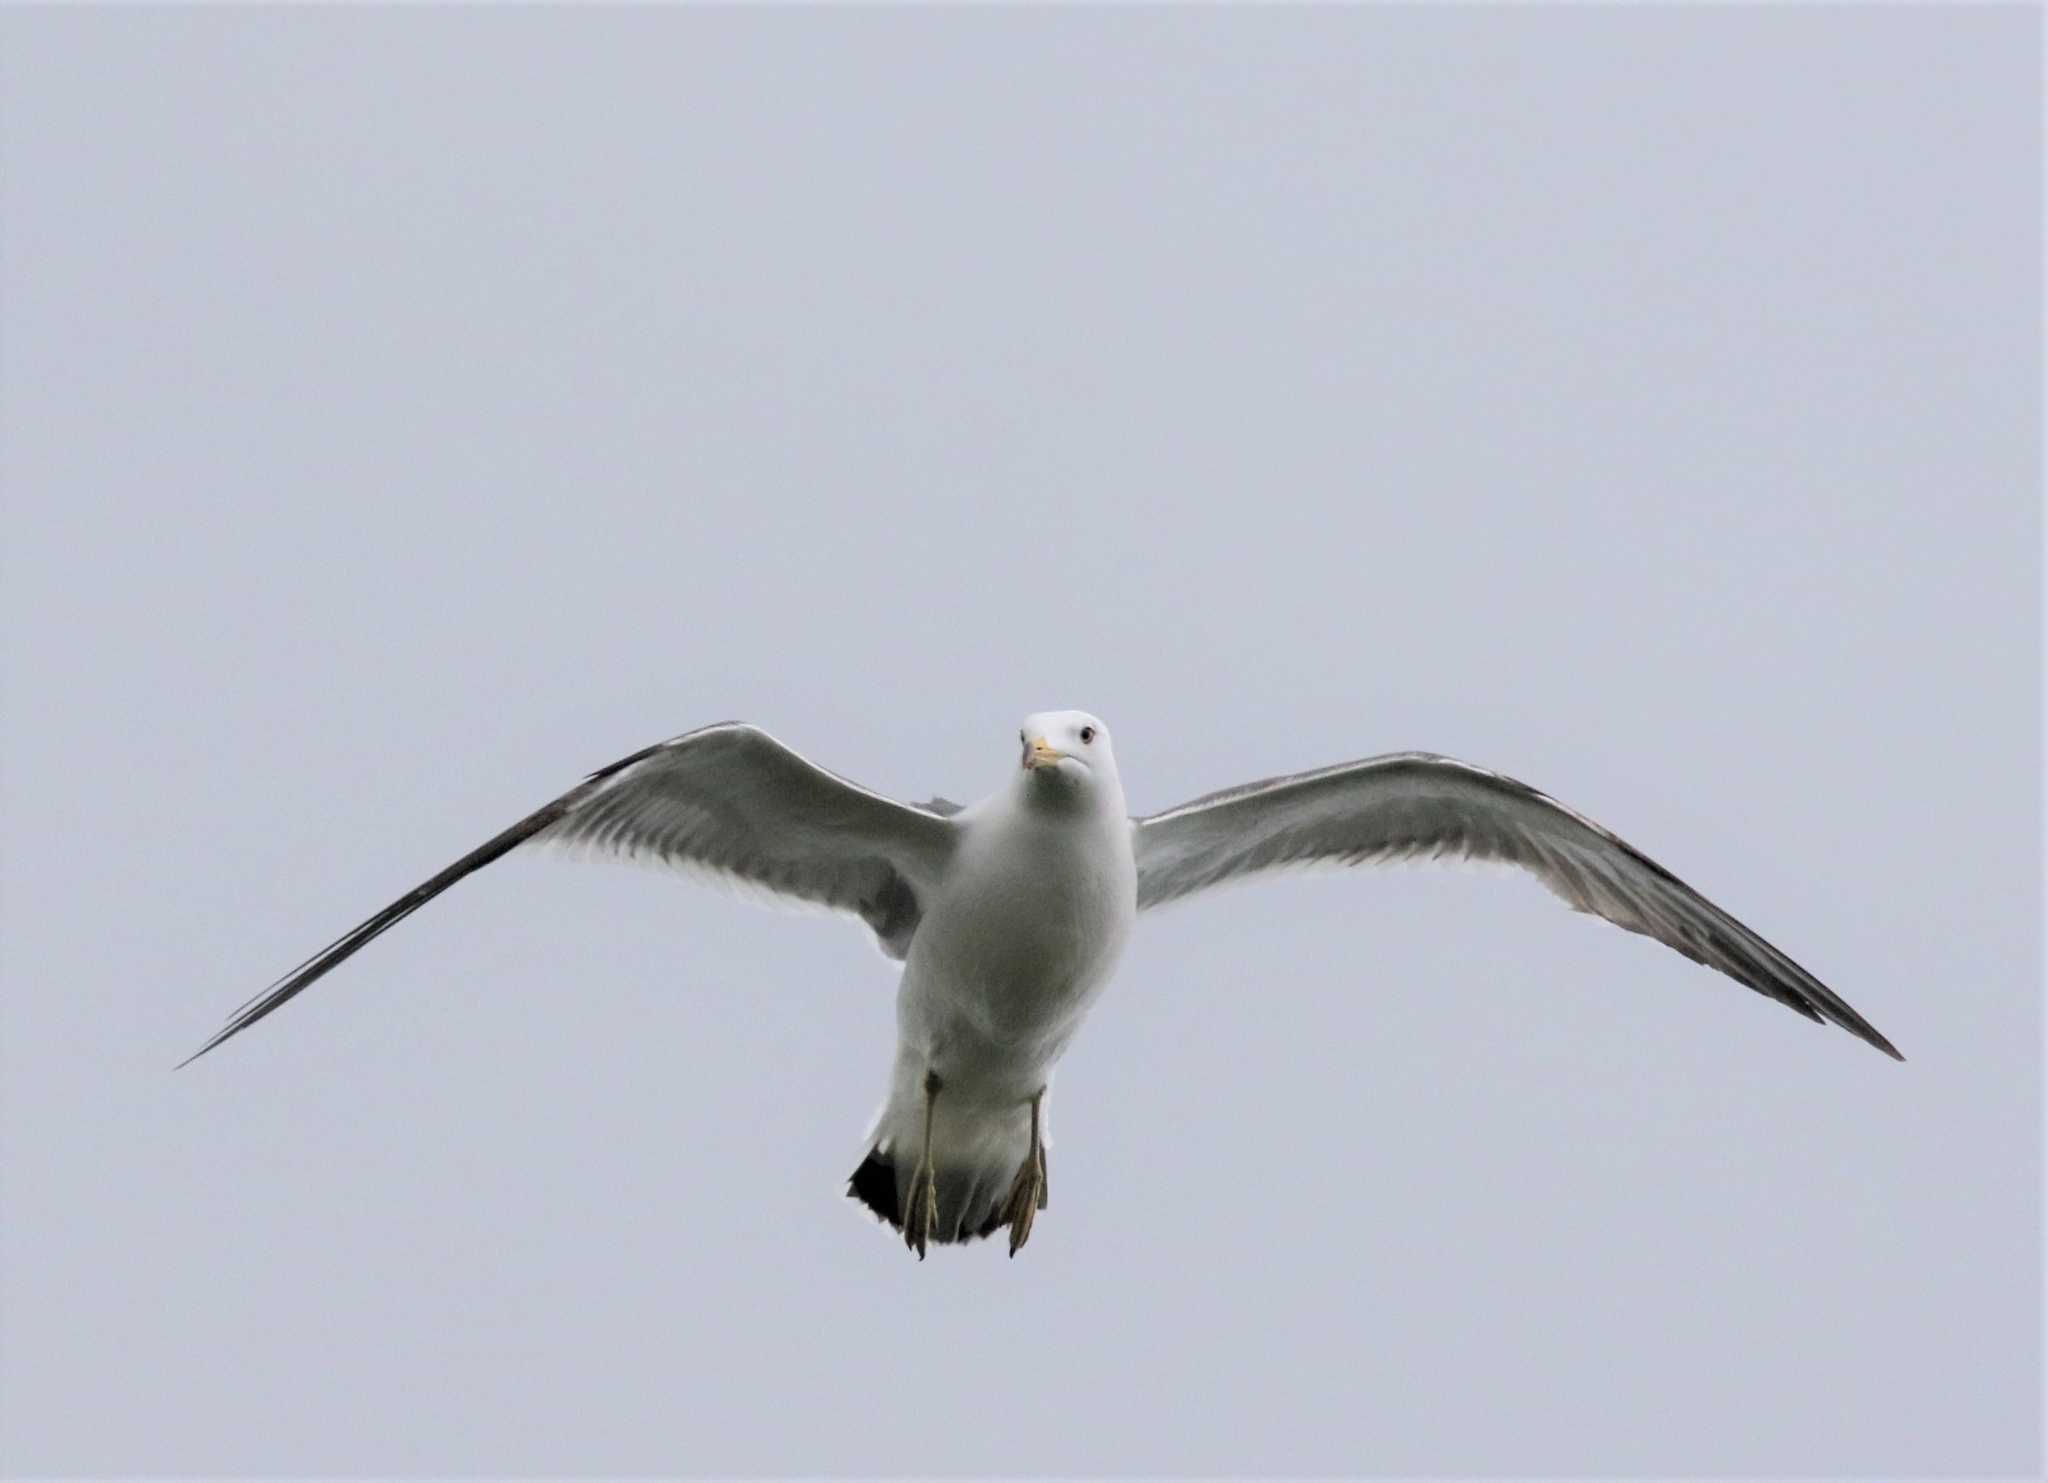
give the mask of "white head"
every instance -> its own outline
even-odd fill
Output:
[[[1072,710],[1037,713],[1025,718],[1018,736],[1021,748],[1019,785],[1029,800],[1046,805],[1071,807],[1090,803],[1122,814],[1124,806],[1110,735],[1102,720],[1088,713]]]

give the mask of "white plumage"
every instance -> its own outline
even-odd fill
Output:
[[[1610,832],[1533,789],[1496,773],[1428,753],[1393,754],[1227,789],[1146,819],[1129,818],[1108,731],[1096,717],[1071,710],[1026,718],[1020,763],[1010,783],[971,807],[899,804],[820,769],[755,727],[729,722],[687,733],[603,768],[338,939],[240,1009],[192,1060],[271,1013],[385,930],[491,860],[527,843],[663,864],[787,900],[858,916],[904,970],[898,992],[899,1043],[889,1094],[848,1191],[900,1229],[914,1248],[1009,1229],[1013,1255],[1046,1201],[1042,1098],[1051,1070],[1115,969],[1137,912],[1265,871],[1423,856],[1494,861],[1526,868],[1570,905],[1657,940],[1812,1019],[1833,1022],[1897,1059],[1897,1049],[1843,1000],[1777,949]]]

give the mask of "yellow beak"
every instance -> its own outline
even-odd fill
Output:
[[[1025,750],[1021,765],[1026,771],[1055,765],[1066,755],[1051,746],[1043,736],[1030,740]]]

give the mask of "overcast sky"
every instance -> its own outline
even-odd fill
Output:
[[[19,1472],[1023,1471],[2025,1472],[2040,1464],[2038,12],[1741,10],[35,12],[0,15],[0,465],[6,495],[0,1459]],[[1072,705],[1108,718],[1138,811],[1253,777],[1396,748],[1441,749],[1525,778],[1617,830],[1804,962],[1902,1046],[1903,1066],[1504,874],[1422,870],[1279,879],[1149,919],[1054,1087],[1051,1205],[1016,1262],[990,1243],[914,1260],[840,1195],[889,1069],[893,972],[846,923],[765,913],[662,875],[518,855],[456,890],[249,1035],[175,1076],[169,1067],[266,980],[593,767],[692,725],[738,715],[879,790],[973,798],[1005,780],[1023,713]]]

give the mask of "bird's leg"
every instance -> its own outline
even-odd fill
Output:
[[[925,1101],[925,1118],[921,1157],[914,1171],[905,1207],[903,1227],[906,1243],[923,1261],[932,1229],[937,1224],[938,1209],[935,1172],[931,1155],[934,1106],[943,1084],[935,1071],[928,1071],[924,1081]]]
[[[1029,1151],[1014,1180],[1006,1210],[1010,1233],[1010,1256],[1014,1257],[1028,1239],[1036,1212],[1046,1206],[1048,1199],[1047,1169],[1041,1130],[1041,1105],[1045,1090],[1042,1086],[1031,1100],[1031,1134]]]

